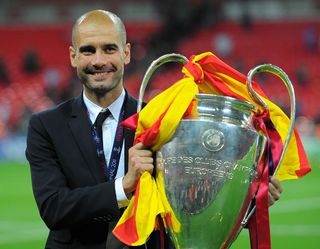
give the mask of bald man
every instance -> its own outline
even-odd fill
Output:
[[[33,115],[30,120],[27,139],[26,156],[30,164],[33,190],[40,214],[49,229],[49,233],[45,248],[55,249],[70,248],[110,249],[127,248],[112,235],[111,231],[121,214],[122,207],[126,206],[142,172],[153,170],[152,152],[140,144],[133,145],[134,133],[119,125],[122,121],[136,112],[136,100],[127,93],[123,86],[124,66],[130,62],[130,44],[126,42],[126,32],[122,21],[113,13],[101,10],[94,10],[83,15],[75,22],[72,32],[72,45],[69,49],[71,64],[75,69],[83,87],[81,95],[65,102],[51,109]],[[152,235],[148,242],[143,248],[157,248],[156,235]]]

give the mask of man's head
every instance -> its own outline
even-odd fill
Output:
[[[117,95],[121,92],[123,85],[123,81],[124,65],[130,63],[130,44],[126,42],[126,32],[123,22],[114,14],[110,12],[102,10],[93,10],[81,16],[76,22],[73,27],[72,34],[72,45],[69,49],[70,55],[71,65],[77,69],[77,74],[83,84],[85,93],[88,97],[93,96],[100,98],[111,92]]]
[[[114,24],[118,26],[118,29],[122,37],[123,45],[123,47],[126,43],[126,32],[124,24],[118,16],[111,12],[103,10],[94,10],[87,13],[86,13],[77,19],[73,27],[72,32],[72,44],[75,48],[76,44],[76,41],[78,33],[77,34],[78,28],[78,27],[85,19],[88,20],[91,18],[96,18],[96,21],[99,17],[101,22],[105,22],[107,17],[107,19],[111,19]]]

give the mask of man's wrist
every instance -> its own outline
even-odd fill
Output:
[[[125,193],[122,182],[123,181],[123,177],[122,177],[115,179],[115,188],[116,196],[119,208],[121,208],[127,206],[129,202],[129,200],[128,196],[131,196]]]

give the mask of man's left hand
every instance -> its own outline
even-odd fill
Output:
[[[269,207],[273,205],[276,201],[280,199],[280,196],[283,191],[283,187],[279,180],[274,176],[271,176],[269,180],[269,184],[268,201]]]

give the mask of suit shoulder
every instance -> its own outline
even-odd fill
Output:
[[[134,97],[128,93],[127,94],[127,100],[129,104],[132,104],[136,106],[138,102],[138,100]],[[147,103],[146,102],[142,102],[142,107],[144,107]]]
[[[57,105],[47,109],[40,112],[34,113],[34,115],[40,116],[45,117],[43,116],[48,116],[55,115],[59,113],[66,113],[71,112],[73,103],[74,103],[75,99],[74,98],[63,102]]]
[[[61,121],[69,117],[71,117],[70,116],[72,112],[72,108],[73,104],[76,100],[74,98],[69,100],[68,100],[61,103],[57,105],[43,111],[32,114],[31,119],[30,117],[30,122],[33,122],[34,120],[38,120],[44,123],[48,124],[52,123],[56,124],[57,120]]]
[[[137,99],[135,98],[127,92],[127,101],[131,103],[137,103]]]

